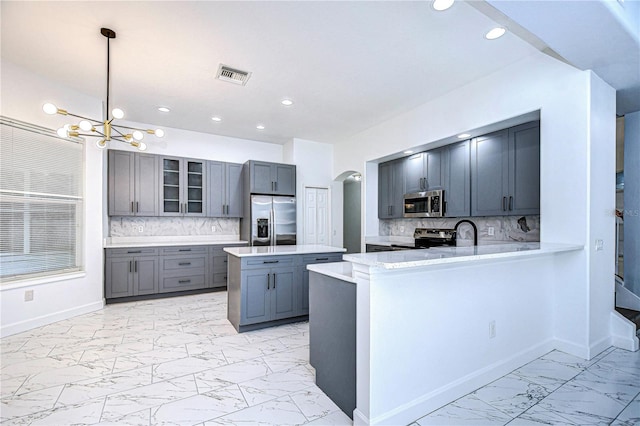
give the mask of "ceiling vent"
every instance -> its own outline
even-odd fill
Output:
[[[222,64],[220,64],[217,73],[216,78],[220,80],[244,86],[247,82],[251,75],[251,73],[246,71],[238,70]]]

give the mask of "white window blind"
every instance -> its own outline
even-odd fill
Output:
[[[5,282],[28,278],[74,272],[82,269],[83,167],[83,145],[75,141],[60,138],[54,132],[0,116],[0,281]]]

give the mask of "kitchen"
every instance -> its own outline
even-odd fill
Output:
[[[149,143],[151,153],[192,158],[205,158],[240,163],[250,159],[297,165],[297,193],[299,197],[305,186],[316,185],[332,189],[332,228],[336,233],[331,245],[342,246],[340,184],[333,179],[347,170],[363,174],[363,236],[379,236],[377,184],[378,162],[393,154],[540,109],[541,131],[541,208],[540,241],[592,245],[594,239],[603,239],[605,251],[585,250],[574,260],[570,283],[558,289],[557,297],[589,309],[573,312],[555,331],[555,336],[572,348],[573,353],[589,359],[609,339],[613,293],[595,284],[609,279],[609,256],[614,237],[607,232],[613,219],[600,206],[611,206],[608,176],[613,150],[607,146],[611,139],[609,126],[592,118],[613,115],[613,91],[596,74],[575,69],[525,48],[528,55],[476,80],[370,128],[341,138],[341,143],[331,144],[296,138],[280,145],[186,130],[172,126],[163,140]],[[2,306],[3,333],[18,332],[56,320],[101,309],[103,305],[103,239],[136,230],[140,219],[110,225],[106,217],[106,154],[86,147],[85,246],[85,276],[36,286],[33,304],[24,303],[24,288],[3,289]],[[55,128],[55,124],[45,121],[40,110],[45,93],[71,110],[92,116],[101,116],[100,95],[92,96],[68,91],[64,85],[3,60],[2,115]],[[239,236],[239,227],[234,221],[219,220],[207,225],[207,230],[214,226],[216,236]],[[159,223],[166,230],[173,229],[175,235],[195,228],[195,221],[187,220],[179,225],[164,217]],[[500,103],[485,108],[485,99],[491,99],[494,93],[506,94]],[[120,70],[112,76],[114,89],[127,72]],[[102,88],[103,66],[94,73]],[[455,120],[448,120],[442,111],[455,111]],[[298,208],[298,223],[301,227],[303,210]],[[148,231],[156,223],[147,221],[143,224]],[[505,273],[518,273],[506,265]],[[591,140],[609,141],[592,145]],[[100,39],[96,49],[103,53]],[[59,296],[73,293],[73,299]]]

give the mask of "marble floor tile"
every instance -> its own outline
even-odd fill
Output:
[[[191,397],[164,404],[151,410],[151,416],[150,420],[152,425],[174,425],[179,426],[187,424],[193,425],[217,418],[246,408],[247,404],[237,384],[232,386],[216,390],[214,393],[196,395]]]
[[[471,395],[468,395],[460,399],[433,412],[415,421],[421,426],[434,425],[453,425],[457,426],[464,425],[504,425],[510,421],[512,417]]]
[[[230,425],[239,426],[243,425],[262,426],[281,425],[279,426],[296,425],[301,425],[307,423],[307,419],[288,395],[281,398],[266,402],[262,404],[250,407],[236,412],[210,421],[204,422],[204,426],[223,425]]]
[[[102,310],[0,339],[0,422],[4,425],[53,425],[85,424],[145,426],[160,425],[284,425],[288,424],[351,425],[351,421],[314,383],[315,371],[309,364],[309,325],[307,321],[238,334],[226,319],[226,292],[108,305]],[[417,420],[413,425],[556,425],[611,424],[615,426],[638,426],[640,422],[640,353],[609,348],[588,361],[555,350],[489,384]]]

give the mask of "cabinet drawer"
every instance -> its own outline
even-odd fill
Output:
[[[178,291],[198,289],[205,288],[205,274],[195,275],[175,277],[165,277],[161,280],[160,289],[160,293]]]
[[[105,253],[106,257],[125,257],[138,256],[142,255],[149,256],[158,255],[158,248],[149,247],[139,248],[132,247],[133,248],[105,249]]]
[[[189,254],[187,253],[202,254],[207,253],[207,246],[176,246],[174,247],[166,247],[162,248],[162,254],[168,255],[175,254]]]
[[[270,256],[268,257],[251,257],[242,259],[242,264],[243,268],[251,268],[249,269],[258,268],[273,267],[290,266],[294,265],[295,260],[293,256]]]
[[[162,270],[164,271],[181,270],[204,269],[206,262],[205,257],[172,257],[166,258],[166,257],[162,259]]]
[[[222,255],[224,256],[214,256],[213,259],[213,272],[216,273],[225,273],[226,275],[227,268],[227,264],[228,260],[226,255]]]
[[[303,265],[319,263],[339,262],[342,261],[342,254],[338,253],[321,253],[319,254],[303,256],[302,263],[303,261]]]

